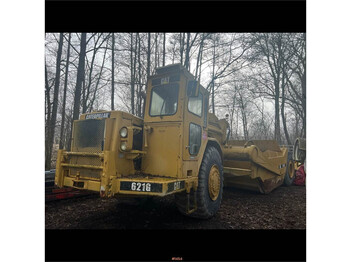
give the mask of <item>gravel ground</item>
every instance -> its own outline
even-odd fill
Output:
[[[219,211],[212,219],[206,220],[200,220],[187,217],[180,214],[177,209],[174,200],[174,196],[169,196],[162,198],[156,198],[142,203],[121,201],[117,199],[101,199],[96,195],[74,199],[69,199],[45,203],[45,221],[46,229],[306,229],[306,188],[302,186],[283,187],[283,185],[267,195],[241,190],[230,188],[225,188],[222,202]]]

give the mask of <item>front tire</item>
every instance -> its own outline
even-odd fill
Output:
[[[184,193],[176,198],[178,207],[181,212],[189,216],[202,219],[208,219],[214,216],[217,212],[221,204],[223,189],[223,170],[221,157],[219,151],[214,147],[208,147],[205,152],[200,169],[198,176],[198,187],[196,192],[197,204],[197,210],[190,214],[186,214],[184,207],[186,206],[184,202],[186,198]]]

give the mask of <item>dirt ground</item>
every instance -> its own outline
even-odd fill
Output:
[[[267,195],[225,187],[221,206],[217,214],[212,219],[206,220],[200,220],[187,217],[179,213],[174,202],[174,196],[170,196],[163,198],[156,198],[142,203],[134,202],[123,202],[117,199],[101,199],[96,195],[74,199],[61,200],[53,202],[49,202],[45,204],[45,221],[46,229],[306,229],[306,188],[302,186],[283,187],[283,185]]]

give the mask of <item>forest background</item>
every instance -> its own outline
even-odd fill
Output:
[[[229,123],[231,139],[243,140],[254,139],[276,139],[280,144],[291,145],[297,137],[306,137],[306,33],[197,33],[181,32],[179,33],[46,33],[45,44],[45,169],[54,168],[54,151],[58,148],[69,148],[71,136],[72,123],[80,114],[101,110],[121,110],[143,117],[143,106],[145,99],[147,77],[155,72],[156,68],[175,63],[180,63],[191,72],[210,93],[209,110],[220,118],[226,118]]]

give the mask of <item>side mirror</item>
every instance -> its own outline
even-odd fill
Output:
[[[199,93],[199,82],[194,80],[190,80],[189,82],[188,80],[187,89],[187,96],[192,97],[197,97]]]

